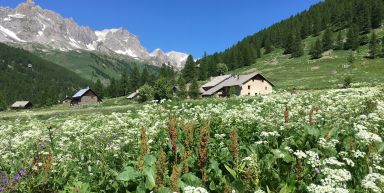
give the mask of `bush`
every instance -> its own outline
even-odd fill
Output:
[[[138,96],[139,96],[138,98],[139,102],[144,102],[148,101],[153,100],[154,96],[153,98],[154,93],[153,89],[150,85],[146,84],[144,84],[139,90]]]
[[[155,83],[153,88],[154,90],[154,99],[157,100],[168,99],[172,98],[173,94],[173,86],[171,81],[164,78],[159,78]]]
[[[343,87],[344,88],[350,88],[351,86],[352,81],[352,77],[350,76],[348,76],[344,78]]]

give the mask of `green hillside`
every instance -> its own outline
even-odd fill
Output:
[[[369,45],[360,46],[357,51],[341,50],[330,50],[323,53],[323,57],[319,59],[311,59],[309,52],[311,46],[317,37],[309,37],[303,41],[304,47],[304,56],[293,58],[289,55],[283,55],[284,49],[276,49],[270,53],[264,55],[260,58],[256,59],[255,63],[251,65],[235,69],[229,72],[239,74],[255,71],[260,71],[279,88],[286,89],[296,88],[303,89],[312,89],[335,88],[340,87],[346,77],[350,76],[356,85],[376,85],[384,82],[384,58],[368,59],[368,55]],[[374,31],[381,37],[384,36],[383,27]],[[351,54],[353,54],[354,61],[350,63]]]
[[[220,62],[226,64],[230,73],[243,73],[256,70],[261,71],[279,87],[285,89],[293,88],[310,89],[332,88],[339,87],[346,77],[351,77],[353,83],[364,84],[377,84],[383,82],[384,66],[383,60],[384,54],[384,35],[382,26],[384,17],[384,2],[380,0],[326,0],[315,5],[303,12],[273,25],[245,38],[226,50],[206,56],[199,60],[199,80],[205,80],[211,76],[215,76],[221,73],[218,67]]]
[[[96,54],[92,52],[77,50],[79,51],[60,52],[62,51],[42,52],[38,52],[37,54],[46,59],[53,62],[58,64],[76,73],[84,78],[95,82],[98,78],[99,79],[105,82],[113,78],[117,79],[121,76],[122,72],[130,73],[136,65],[141,71],[146,66],[150,72],[154,72],[158,70],[156,66],[142,64],[136,61],[123,58],[119,58],[118,56],[109,56],[101,54]]]
[[[29,52],[0,43],[0,67],[1,71],[0,76],[0,103],[10,104],[17,100],[27,100],[32,102],[36,106],[55,104],[66,95],[72,94],[80,88],[92,84],[91,82],[80,77],[73,72],[56,64],[43,59]]]

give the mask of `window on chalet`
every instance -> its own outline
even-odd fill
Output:
[[[251,87],[252,86],[248,85],[248,89],[251,89]]]
[[[265,86],[265,90],[268,90],[267,86],[266,88]]]

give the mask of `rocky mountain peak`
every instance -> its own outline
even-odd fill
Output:
[[[167,53],[167,54],[160,50],[155,50],[154,55],[150,54],[142,45],[138,37],[124,28],[108,29],[97,31],[92,30],[88,27],[80,26],[71,18],[67,19],[52,11],[43,9],[32,0],[28,0],[19,5],[14,9],[4,8],[0,7],[0,42],[11,42],[22,46],[31,49],[30,43],[42,45],[44,50],[58,50],[62,51],[79,50],[84,50],[106,54],[112,53],[121,55],[150,63],[154,65],[159,65],[166,63],[171,65],[177,68],[181,68],[185,62],[181,61],[182,57]]]

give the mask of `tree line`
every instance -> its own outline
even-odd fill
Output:
[[[273,25],[257,33],[246,38],[222,52],[218,52],[211,55],[204,54],[203,58],[199,60],[199,79],[204,80],[209,77],[218,75],[217,67],[219,63],[223,63],[228,64],[228,69],[231,70],[253,64],[255,60],[263,55],[271,53],[275,49],[283,49],[285,54],[290,54],[291,57],[300,57],[304,55],[304,49],[303,40],[311,36],[317,39],[310,48],[310,54],[313,59],[320,58],[323,52],[332,49],[356,50],[361,45],[369,44],[370,49],[369,54],[372,58],[378,57],[380,52],[379,45],[380,41],[377,40],[376,34],[368,35],[372,30],[381,27],[384,13],[384,2],[381,0],[326,0],[315,5],[303,12]],[[332,35],[337,33],[336,40]]]

